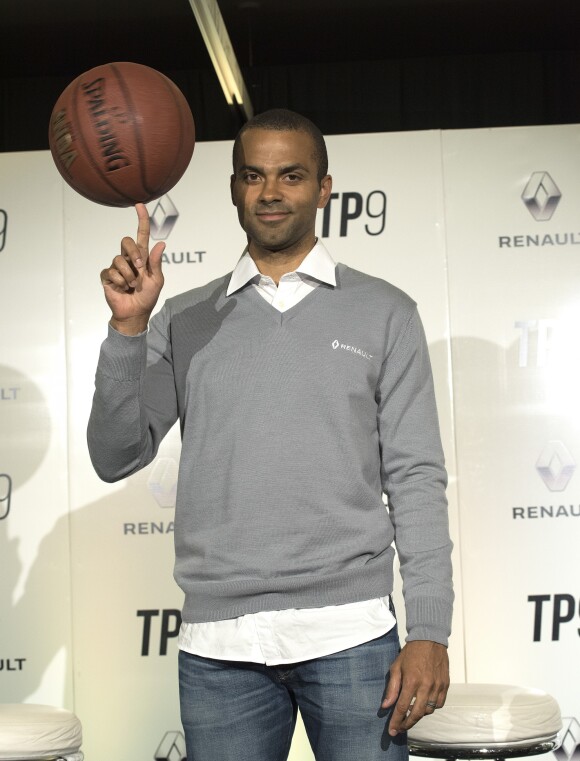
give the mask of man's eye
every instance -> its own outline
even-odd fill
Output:
[[[286,179],[290,182],[297,182],[301,180],[301,176],[297,174],[287,174]]]
[[[246,173],[244,176],[244,180],[251,183],[253,182],[257,182],[259,179],[259,175],[255,173]]]

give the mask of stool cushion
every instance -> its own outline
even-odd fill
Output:
[[[562,726],[559,706],[553,697],[539,690],[513,686],[490,684],[451,684],[444,707],[421,719],[408,733],[409,741],[414,741],[445,746],[458,745],[469,747],[502,743],[515,744],[535,743],[556,736]]]
[[[82,732],[81,723],[74,713],[64,709],[44,705],[24,704],[0,704],[0,761],[29,761],[70,755],[78,751],[82,743]]]

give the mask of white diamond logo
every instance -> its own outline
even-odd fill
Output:
[[[553,492],[559,492],[565,490],[575,471],[576,464],[569,451],[561,441],[550,441],[544,448],[536,464],[536,469],[541,478],[548,489]]]
[[[168,237],[176,223],[179,215],[178,211],[168,195],[166,194],[156,201],[153,210],[150,214],[150,237],[155,240],[164,240]]]
[[[157,459],[147,481],[147,486],[152,495],[160,507],[167,508],[175,508],[178,470],[178,464],[173,458],[165,457],[161,457]]]
[[[187,761],[186,754],[185,740],[181,732],[172,731],[166,733],[155,753],[155,761]]]
[[[580,722],[574,717],[562,717],[563,727],[560,733],[560,747],[554,750],[554,755],[558,761],[580,761]]]
[[[549,174],[545,172],[534,172],[530,177],[521,197],[524,203],[536,221],[548,221],[552,216],[561,198],[561,192]]]

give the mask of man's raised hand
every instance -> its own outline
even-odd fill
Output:
[[[150,316],[155,306],[164,283],[161,262],[165,244],[159,241],[149,252],[150,222],[146,206],[137,203],[138,227],[136,238],[124,237],[121,243],[121,253],[113,259],[111,266],[100,272],[106,300],[112,312],[110,323],[113,328],[128,335],[135,335],[146,330]]]

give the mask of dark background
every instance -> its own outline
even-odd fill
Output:
[[[218,0],[256,112],[281,105],[311,117],[326,134],[404,130],[449,129],[580,122],[580,0]],[[227,106],[188,0],[0,0],[0,151],[48,149],[48,119],[57,96],[72,79],[96,65],[110,61],[130,60],[153,66],[172,78],[187,96],[196,122],[198,141],[232,139],[241,123],[239,115]]]

